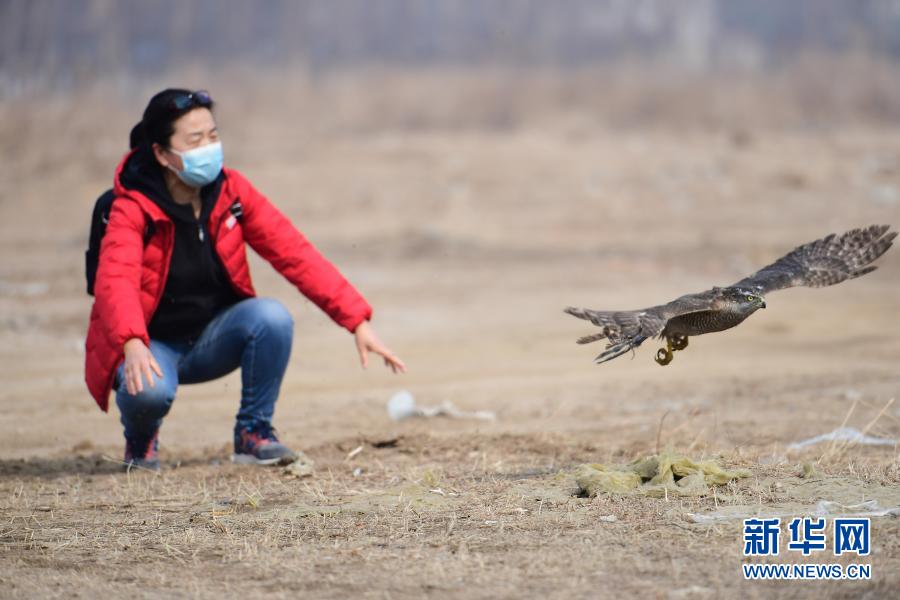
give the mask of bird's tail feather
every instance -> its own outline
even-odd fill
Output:
[[[600,364],[609,361],[637,348],[647,339],[646,336],[637,336],[634,338],[622,341],[614,344],[610,344],[604,352],[597,356],[594,360],[595,364]]]
[[[585,344],[590,343],[601,340],[607,338],[606,333],[601,332],[581,337],[575,342],[578,344]]]
[[[589,321],[601,329],[599,331],[582,337],[577,340],[577,344],[585,344],[605,339],[609,342],[603,353],[596,357],[595,362],[600,363],[608,361],[636,348],[644,341],[657,333],[662,327],[662,323],[655,323],[655,327],[647,324],[646,313],[635,311],[598,311],[574,307],[568,307],[563,310],[568,314]]]
[[[593,312],[588,309],[573,307],[565,307],[564,312],[581,319],[591,320],[590,314],[588,313]]]

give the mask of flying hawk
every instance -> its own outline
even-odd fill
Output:
[[[658,337],[666,340],[666,347],[659,349],[655,358],[657,363],[664,366],[672,362],[673,352],[687,348],[689,337],[726,330],[738,325],[757,310],[766,307],[765,296],[770,292],[796,286],[825,287],[864,275],[877,269],[871,263],[890,248],[897,234],[886,225],[874,225],[866,228],[851,230],[839,236],[834,234],[798,247],[770,265],[728,287],[714,287],[707,291],[683,296],[668,303],[634,311],[601,311],[570,307],[565,309],[566,313],[591,322],[601,328],[600,332],[580,338],[576,343],[583,344],[605,339],[609,341],[606,348],[595,360],[599,365],[639,347],[647,338]]]

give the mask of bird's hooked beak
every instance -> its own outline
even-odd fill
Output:
[[[766,308],[766,301],[762,298],[760,298],[759,301],[759,308],[764,309]]]

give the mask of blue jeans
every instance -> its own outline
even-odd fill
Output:
[[[293,319],[281,303],[273,299],[251,298],[241,301],[218,314],[207,326],[195,342],[166,342],[150,339],[150,350],[160,367],[164,377],[153,375],[155,386],[151,388],[144,379],[142,392],[134,395],[127,392],[124,379],[124,363],[119,367],[116,378],[116,402],[120,411],[126,439],[138,443],[145,443],[152,438],[173,403],[179,383],[189,384],[205,382],[221,377],[241,367],[242,392],[235,430],[260,424],[270,424],[281,383],[289,358],[293,334]]]

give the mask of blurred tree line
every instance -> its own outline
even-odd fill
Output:
[[[694,71],[741,70],[768,71],[807,53],[861,53],[893,61],[900,56],[900,0],[450,0],[0,0],[0,96],[30,87],[70,87],[86,80],[122,75],[149,76],[191,64],[213,69],[239,65],[261,68],[303,65],[313,76],[339,69],[367,67],[438,67],[499,66],[568,68],[639,61]]]

